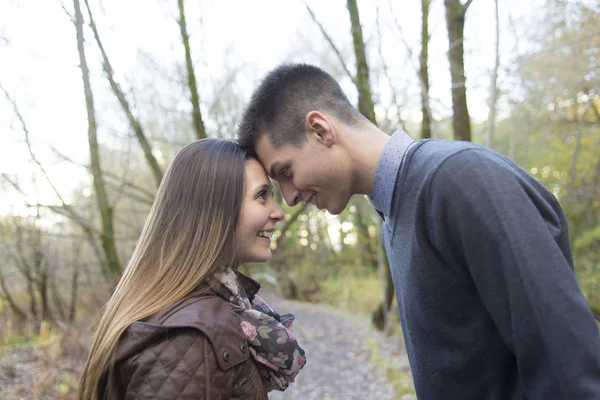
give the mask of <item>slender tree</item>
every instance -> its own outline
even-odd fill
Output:
[[[354,48],[356,60],[356,76],[355,83],[358,90],[358,108],[361,113],[372,122],[377,125],[377,124],[371,92],[368,63],[367,62],[365,48],[357,3],[356,0],[347,0],[347,7],[350,15]]]
[[[103,68],[112,90],[119,102],[133,130],[155,179],[156,186],[159,186],[162,179],[162,170],[156,158],[152,152],[152,147],[145,133],[141,123],[138,118],[134,116],[132,109],[121,86],[116,80],[113,69],[101,40],[89,5],[88,0],[84,0],[88,13],[90,21],[89,21],[94,37],[102,56],[103,62]]]
[[[179,23],[183,43],[185,51],[186,66],[188,82],[188,86],[191,96],[193,124],[198,139],[206,138],[207,136],[200,108],[200,103],[193,63],[192,62],[191,52],[185,15],[184,0],[178,0],[179,16],[178,25]]]
[[[490,103],[488,117],[488,122],[486,140],[486,147],[492,148],[494,125],[496,110],[496,105],[498,93],[497,80],[500,61],[499,52],[500,29],[498,5],[498,0],[494,0],[495,8],[495,22],[496,26],[495,51],[495,62],[491,78],[490,91]]]
[[[466,13],[473,0],[468,0],[463,4],[458,0],[445,0],[446,18],[449,42],[449,47],[448,56],[450,64],[452,91],[453,115],[453,122],[454,138],[458,140],[471,141],[471,132],[469,111],[467,106],[466,87],[466,80],[464,68],[464,29]]]
[[[419,74],[421,83],[421,110],[422,114],[421,133],[421,137],[424,139],[432,137],[431,121],[429,99],[429,90],[428,59],[429,31],[428,26],[429,10],[431,2],[430,0],[421,0],[422,17],[421,34],[421,46]]]
[[[374,105],[371,95],[371,88],[369,78],[369,72],[359,15],[357,4],[356,0],[347,0],[347,7],[350,15],[351,25],[356,61],[356,68],[357,72],[355,84],[359,94],[359,111],[373,123],[377,125],[375,114]],[[384,285],[383,299],[381,305],[373,312],[372,317],[375,326],[381,329],[385,328],[387,313],[393,301],[393,283],[386,256],[376,257],[373,255],[369,259],[379,258],[379,269],[383,272]],[[368,251],[374,254],[369,244]]]
[[[102,246],[106,259],[109,272],[116,277],[122,272],[122,265],[118,255],[115,240],[113,221],[113,210],[106,190],[102,172],[100,154],[97,136],[97,125],[89,71],[86,59],[84,46],[83,19],[79,0],[74,0],[75,14],[75,22],[77,38],[77,45],[83,82],[88,122],[88,140],[90,151],[91,165],[91,169],[98,208],[100,213],[102,229],[100,234]]]

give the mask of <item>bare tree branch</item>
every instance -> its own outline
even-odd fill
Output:
[[[498,77],[498,72],[500,64],[499,48],[500,36],[500,27],[498,5],[498,0],[494,0],[495,8],[496,35],[495,46],[495,62],[490,85],[491,89],[490,92],[490,103],[488,115],[488,122],[486,140],[486,147],[492,148],[494,125],[496,110],[496,104],[498,93],[497,81]]]
[[[222,94],[224,93],[226,88],[231,85],[231,84],[235,79],[238,73],[241,68],[238,67],[231,71],[227,76],[225,80],[217,91],[217,92],[213,99],[209,108],[209,114],[212,114],[219,103],[221,99]]]
[[[130,181],[126,180],[124,176],[120,176],[108,171],[103,171],[103,177],[121,181],[121,186],[130,188],[138,193],[139,195],[130,192],[126,194],[130,198],[145,204],[153,204],[154,198],[154,193],[146,189],[136,185]],[[74,165],[87,170],[91,173],[91,166],[82,164],[76,162],[54,147],[50,146],[50,150],[63,160],[68,162]],[[111,182],[106,181],[105,184],[112,188],[117,188],[118,186]]]
[[[387,80],[392,94],[393,100],[393,104],[396,109],[396,113],[399,125],[405,125],[401,115],[401,108],[397,102],[398,94],[391,78],[389,74],[389,70],[387,64],[383,55],[382,42],[382,36],[380,27],[379,16],[379,8],[377,8],[376,15],[376,28],[379,41],[378,51],[381,61],[384,74]]]
[[[467,10],[473,1],[474,0],[468,0],[462,7],[462,13],[465,14]]]
[[[332,49],[336,55],[342,67],[352,82],[356,85],[356,80],[355,78],[348,69],[339,50],[338,50],[333,41],[324,28],[320,22],[319,22],[311,8],[310,8],[306,2],[304,2],[307,10],[313,20],[318,26],[321,32],[326,40],[330,45]]]
[[[11,309],[16,316],[23,320],[27,319],[26,318],[26,314],[17,304],[11,294],[6,284],[4,275],[0,273],[0,287],[2,288],[3,296],[2,296],[8,303]]]
[[[41,206],[45,207],[61,215],[70,219],[78,224],[87,233],[90,238],[93,238],[95,234],[99,233],[86,222],[84,218],[79,215],[71,206],[66,203],[52,182],[43,166],[36,157],[33,151],[29,137],[29,131],[23,117],[16,104],[5,89],[0,83],[0,87],[4,92],[10,103],[11,103],[24,131],[26,144],[31,158],[34,162],[41,170],[45,178],[61,202],[60,206],[56,206],[42,205],[38,203],[34,205],[27,204],[31,207]],[[2,176],[14,189],[24,196],[26,196],[19,184],[11,179],[8,175],[3,173]]]
[[[422,77],[417,66],[414,62],[413,54],[412,50],[409,45],[404,36],[402,28],[398,21],[393,9],[392,5],[391,0],[389,0],[388,3],[391,15],[395,25],[399,31],[401,40],[409,56],[409,59],[414,69],[419,80],[420,85],[423,93],[426,93],[427,101],[425,102],[428,114],[430,119],[432,135],[434,137],[438,137],[437,125],[434,118],[430,103],[431,103],[431,99],[428,92],[427,86]]]
[[[63,205],[66,203],[52,182],[43,166],[36,157],[32,149],[29,135],[29,131],[26,123],[15,102],[11,97],[5,88],[4,88],[0,82],[0,88],[4,92],[6,97],[11,104],[15,113],[21,124],[22,129],[24,133],[26,143],[30,156],[32,160],[39,168],[52,189]]]
[[[191,101],[193,110],[192,114],[194,127],[198,139],[206,138],[207,135],[200,108],[199,97],[194,69],[192,61],[191,52],[189,41],[189,36],[187,30],[187,26],[185,17],[184,0],[178,0],[179,16],[179,23],[182,39],[184,45],[188,82],[188,86],[191,96]]]
[[[527,60],[540,55],[550,53],[554,51],[563,47],[572,45],[600,35],[600,31],[597,31],[588,35],[564,42],[548,48],[538,51],[533,52],[522,57],[518,57],[518,63],[522,63]]]
[[[140,122],[133,114],[129,103],[120,85],[116,81],[114,77],[114,71],[110,63],[106,52],[102,44],[89,4],[88,0],[84,0],[90,20],[89,22],[91,27],[97,44],[103,59],[103,68],[112,90],[117,98],[123,109],[143,151],[147,162],[150,167],[155,179],[157,187],[159,186],[162,179],[162,170],[152,152],[152,147],[145,134]]]

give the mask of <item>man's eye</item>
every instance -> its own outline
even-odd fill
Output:
[[[282,176],[288,178],[290,177],[290,169],[288,166],[280,171],[280,176]]]

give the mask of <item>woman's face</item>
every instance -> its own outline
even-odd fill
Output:
[[[271,256],[270,246],[274,231],[274,227],[277,222],[283,219],[284,213],[274,200],[272,186],[262,165],[256,159],[248,159],[246,163],[245,182],[245,192],[239,220],[236,230],[236,254],[241,263],[254,262],[267,262]]]

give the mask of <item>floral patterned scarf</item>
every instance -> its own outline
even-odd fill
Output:
[[[251,301],[239,282],[235,272],[229,269],[223,273],[214,274],[219,283],[215,290],[220,297],[229,302],[241,320],[241,327],[248,341],[250,352],[257,366],[264,385],[268,391],[275,390],[284,391],[295,378],[305,364],[306,360],[304,351],[299,345],[294,336],[292,326],[295,316],[289,313],[281,315],[270,308],[266,302],[256,294]]]

